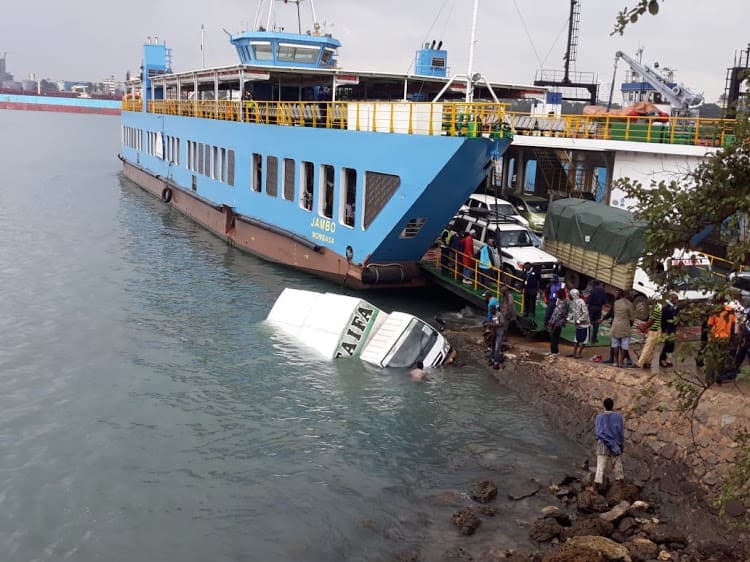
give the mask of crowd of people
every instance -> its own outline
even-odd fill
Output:
[[[540,294],[539,273],[527,264],[524,268],[522,317],[534,317],[538,298],[542,298],[545,304],[544,326],[549,334],[550,342],[549,356],[559,356],[562,330],[567,324],[574,327],[573,349],[567,356],[573,358],[583,358],[583,350],[588,345],[598,343],[600,324],[611,320],[609,354],[607,360],[595,353],[590,359],[623,368],[636,366],[648,370],[657,361],[660,368],[672,368],[680,310],[678,295],[670,294],[663,300],[653,299],[649,301],[648,320],[638,320],[631,295],[626,291],[618,290],[612,303],[607,308],[608,296],[601,282],[593,280],[585,299],[578,289],[567,290],[563,280],[555,275]],[[736,301],[716,301],[715,312],[706,316],[702,329],[702,344],[696,360],[698,365],[715,381],[720,383],[735,378],[745,360],[750,360],[750,308]],[[518,318],[508,286],[502,286],[500,301],[489,290],[483,293],[488,310],[485,322],[488,344],[492,351],[491,363],[497,369],[503,362],[502,343],[512,322]],[[642,334],[642,346],[638,355],[631,357],[634,330]]]

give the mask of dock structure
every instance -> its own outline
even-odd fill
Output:
[[[505,285],[510,289],[519,317],[523,315],[524,299],[522,288],[523,280],[493,266],[488,274],[479,270],[477,258],[471,257],[471,283],[465,283],[463,260],[464,254],[456,250],[445,252],[447,248],[443,246],[437,246],[430,249],[420,262],[420,266],[428,280],[457,296],[482,311],[486,311],[486,304],[483,295],[485,291],[490,291],[499,301],[502,297],[501,290]],[[535,326],[530,335],[541,337],[546,332],[545,323],[546,303],[541,299],[542,290],[535,304],[533,318]],[[586,343],[587,347],[596,347],[609,346],[609,324],[600,325],[597,344]],[[566,324],[562,329],[561,340],[571,342],[575,340],[575,327],[571,324]]]

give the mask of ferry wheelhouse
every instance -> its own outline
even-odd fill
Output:
[[[121,158],[125,176],[230,243],[261,257],[320,275],[354,288],[420,285],[422,278],[417,263],[461,204],[486,178],[513,136],[500,100],[541,94],[541,87],[506,84],[448,79],[447,52],[433,43],[418,51],[414,74],[345,71],[337,66],[338,41],[315,26],[310,33],[291,33],[258,27],[229,37],[241,61],[238,65],[176,73],[171,70],[171,53],[165,44],[151,41],[144,46],[142,79],[129,83],[129,97],[123,101]]]

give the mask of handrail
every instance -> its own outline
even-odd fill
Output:
[[[271,125],[308,127],[378,132],[394,134],[420,134],[434,136],[449,136],[503,138],[512,138],[512,129],[506,117],[505,104],[481,102],[470,103],[458,102],[391,102],[369,101],[324,102],[282,101],[278,102],[247,100],[242,101],[222,100],[185,100],[167,99],[147,101],[147,111],[153,113]],[[123,111],[142,111],[142,101],[127,99],[122,102]]]
[[[508,111],[508,117],[514,125],[516,135],[522,135],[607,140],[720,147],[730,145],[736,141],[736,120],[730,119],[678,117],[592,115],[565,115],[558,117],[548,117]]]

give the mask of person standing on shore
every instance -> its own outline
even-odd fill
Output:
[[[594,279],[593,285],[588,298],[587,303],[591,325],[592,326],[590,339],[590,343],[595,344],[598,342],[598,331],[601,321],[603,305],[606,303],[607,297],[606,293],[600,281]]]
[[[548,355],[553,357],[559,355],[559,343],[562,327],[566,324],[569,313],[569,304],[566,295],[565,290],[561,288],[557,293],[554,307],[547,325],[550,335],[550,351]]]
[[[622,367],[626,365],[626,357],[629,361],[629,347],[631,330],[633,322],[635,318],[635,311],[632,302],[627,297],[624,291],[618,290],[616,294],[616,299],[613,306],[602,321],[612,317],[610,358],[602,363],[609,364],[615,363],[617,367]]]
[[[570,306],[571,307],[570,318],[575,327],[575,339],[573,353],[568,355],[568,357],[578,358],[582,358],[583,349],[588,338],[588,334],[590,326],[589,313],[585,302],[580,296],[578,289],[572,289],[570,292],[571,301]]]
[[[500,309],[493,307],[492,324],[493,333],[492,360],[492,365],[494,369],[499,369],[504,360],[502,349],[507,324],[506,319]]]
[[[675,294],[671,294],[662,310],[662,333],[664,337],[664,344],[659,357],[659,363],[660,367],[665,368],[672,367],[671,358],[675,348],[677,322],[679,310],[678,307],[678,296]]]
[[[531,263],[526,263],[524,267],[524,284],[523,289],[524,305],[523,317],[535,316],[537,298],[539,287],[539,277],[534,267]]]
[[[647,368],[651,367],[651,362],[654,356],[661,338],[662,316],[662,307],[660,302],[653,301],[648,321],[642,325],[641,330],[644,334],[646,338],[643,348],[639,357],[637,365],[642,368]]]
[[[603,402],[605,411],[597,415],[595,419],[596,453],[597,461],[593,487],[592,491],[597,492],[599,487],[603,484],[605,470],[611,470],[616,481],[624,480],[624,474],[621,456],[624,446],[624,420],[622,414],[613,411],[614,403],[612,398],[606,398]]]

